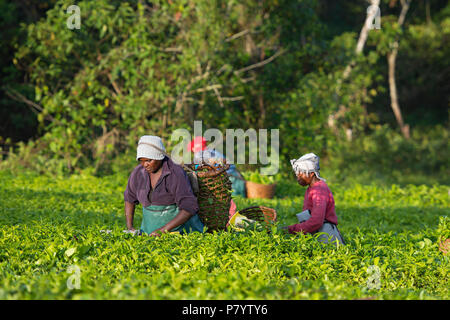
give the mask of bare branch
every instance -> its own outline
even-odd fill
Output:
[[[6,94],[12,99],[16,101],[24,103],[30,107],[32,111],[36,114],[42,113],[44,110],[44,108],[38,104],[30,100],[15,90],[11,88],[3,87],[3,90],[4,88]],[[57,119],[53,118],[50,114],[45,114],[45,119],[46,119],[50,121],[56,121],[54,122],[60,123]]]
[[[220,69],[216,71],[216,75],[218,75],[227,69],[231,68],[231,65],[227,64],[224,64]]]
[[[118,95],[122,95],[121,91],[117,84],[116,83],[112,78],[111,74],[109,73],[108,72],[107,76],[111,83],[115,91]]]
[[[241,78],[240,80],[244,83],[246,83],[256,80],[256,77],[254,76],[247,78]]]
[[[217,87],[213,87],[213,89],[215,93],[221,107],[223,108],[224,106],[222,99],[218,90]]]
[[[242,31],[238,33],[237,33],[226,39],[224,40],[227,42],[229,42],[245,35],[249,33],[250,31],[250,29],[246,29]]]
[[[244,99],[246,97],[242,96],[238,96],[236,97],[223,97],[221,98],[223,102],[224,101],[239,101]]]
[[[206,87],[193,90],[194,91],[190,91],[190,93],[199,93],[217,89],[222,88],[222,85],[216,84],[214,85],[210,85]]]
[[[237,74],[237,75],[244,72],[257,68],[261,67],[271,62],[277,57],[287,51],[284,49],[280,49],[280,50],[270,57],[269,58],[254,64],[238,70],[234,73]]]
[[[180,53],[184,50],[183,49],[182,47],[170,47],[168,48],[157,48],[160,50],[164,52],[171,52]]]
[[[36,114],[36,110],[42,113],[43,109],[41,106],[34,102],[28,99],[24,96],[18,92],[11,88],[3,87],[7,95],[14,100],[17,101],[24,103],[31,107],[32,107],[32,112],[33,110]]]

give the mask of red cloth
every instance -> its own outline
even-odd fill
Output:
[[[328,186],[324,181],[320,180],[313,185],[307,188],[304,199],[303,210],[309,209],[311,213],[311,218],[304,222],[288,226],[289,233],[295,233],[300,232],[307,233],[311,233],[315,232],[322,227],[324,220],[338,225],[335,209],[335,202],[331,191]]]
[[[207,145],[207,142],[205,138],[201,136],[196,136],[192,141],[188,143],[187,150],[191,152],[197,152],[205,150]]]

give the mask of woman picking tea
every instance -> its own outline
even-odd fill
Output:
[[[288,233],[295,234],[301,232],[305,234],[314,234],[318,232],[325,232],[329,236],[323,235],[319,237],[321,241],[326,242],[329,240],[332,242],[338,242],[344,245],[344,241],[337,227],[338,221],[335,209],[335,202],[331,191],[325,181],[320,175],[319,157],[312,153],[308,153],[296,160],[291,160],[292,169],[295,173],[298,183],[302,186],[308,186],[304,199],[303,210],[310,210],[304,213],[304,220],[299,223],[287,227]],[[300,221],[302,215],[298,215]]]

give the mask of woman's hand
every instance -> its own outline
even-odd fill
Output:
[[[140,234],[139,230],[137,230],[133,228],[134,229],[127,229],[122,231],[125,233],[135,235],[140,235]]]
[[[159,237],[164,233],[168,232],[164,227],[160,227],[162,228],[159,228],[155,230],[151,233],[150,232],[149,236],[158,237]]]
[[[166,233],[184,223],[192,217],[190,213],[185,210],[181,209],[176,217],[174,218],[168,223],[166,225],[155,230],[151,233],[148,235],[151,236],[158,237],[162,235],[162,233]]]

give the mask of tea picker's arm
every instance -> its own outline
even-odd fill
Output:
[[[125,201],[125,214],[127,229],[133,231],[135,231],[133,224],[135,208],[135,204],[127,201]]]
[[[139,204],[135,190],[136,190],[135,186],[136,178],[134,172],[136,171],[133,171],[128,180],[127,186],[124,192],[124,200],[125,216],[126,220],[127,230],[132,231],[134,232],[135,230],[133,226],[133,222],[135,207],[136,204]]]
[[[160,236],[162,233],[167,232],[183,224],[187,221],[192,217],[192,214],[187,211],[183,209],[180,209],[179,212],[175,218],[174,218],[165,225],[162,227],[157,229],[150,234],[150,236]]]

